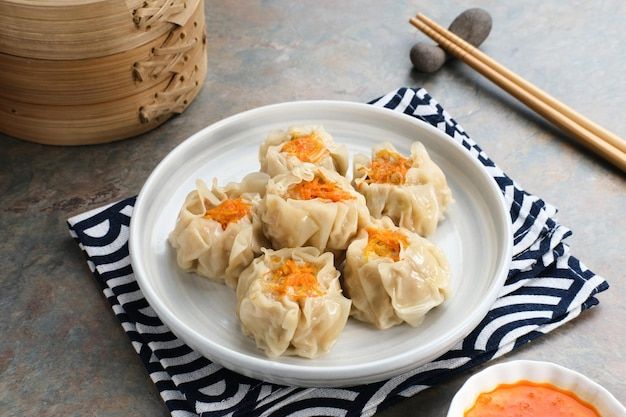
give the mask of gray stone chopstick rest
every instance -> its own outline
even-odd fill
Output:
[[[492,19],[488,12],[480,8],[471,8],[463,12],[455,18],[449,27],[449,30],[477,48],[489,36],[492,26]],[[444,65],[447,59],[451,57],[441,47],[423,42],[418,42],[411,48],[410,55],[411,62],[416,70],[425,73],[432,73],[436,71]]]
[[[432,73],[438,70],[446,61],[446,53],[443,49],[436,45],[429,44],[424,42],[419,42],[411,48],[410,57],[412,63],[416,70],[426,73]]]
[[[469,43],[474,46],[477,47],[482,44],[489,34],[492,27],[492,19],[488,12],[480,8],[473,8],[465,11],[455,18],[449,27],[449,30]]]

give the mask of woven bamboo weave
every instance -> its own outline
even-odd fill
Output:
[[[136,135],[156,127],[174,114],[184,111],[198,93],[206,74],[206,39],[203,0],[148,0],[144,1],[96,0],[0,0],[0,131],[16,137],[41,143],[69,145],[106,142]]]

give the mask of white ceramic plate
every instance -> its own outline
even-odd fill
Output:
[[[509,384],[524,380],[540,383],[550,383],[562,389],[575,393],[580,399],[593,405],[602,417],[626,417],[626,410],[612,394],[601,386],[585,376],[567,368],[548,362],[517,360],[491,366],[469,378],[453,398],[447,417],[463,417],[466,410],[472,407],[479,395],[484,392],[490,392],[501,384]]]
[[[137,200],[131,222],[130,251],[134,272],[143,293],[164,323],[190,346],[210,359],[242,374],[276,383],[305,386],[344,386],[382,380],[410,370],[441,355],[471,331],[485,315],[503,284],[508,270],[512,248],[509,216],[498,187],[483,168],[466,150],[440,131],[427,124],[405,115],[364,104],[328,101],[311,101],[278,104],[252,110],[227,118],[197,133],[179,145],[158,165],[145,184]],[[358,152],[369,154],[372,146],[386,140],[395,144],[399,151],[408,154],[411,143],[420,139],[447,176],[455,201],[432,239],[443,249],[451,265],[453,294],[451,299],[429,313],[423,324],[416,329],[404,324],[382,332],[351,319],[330,353],[318,359],[285,357],[270,361],[241,331],[235,311],[235,293],[229,288],[181,271],[176,265],[174,253],[167,242],[168,234],[174,227],[178,211],[198,177],[209,181],[216,176],[221,184],[240,179],[247,173],[258,170],[258,147],[270,130],[303,124],[321,124],[338,142],[347,144],[351,155]]]

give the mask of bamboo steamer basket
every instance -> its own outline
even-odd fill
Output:
[[[207,72],[204,9],[203,0],[149,0],[145,1],[91,0],[0,0],[0,131],[19,138],[46,144],[71,145],[107,142],[137,135],[158,126],[174,114],[182,112],[198,94]]]
[[[23,57],[58,60],[79,59],[109,55],[135,48],[148,42],[159,36],[172,30],[172,25],[184,26],[202,0],[1,0],[0,5],[0,52]]]

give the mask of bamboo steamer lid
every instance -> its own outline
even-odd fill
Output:
[[[98,143],[121,139],[139,134],[158,126],[174,114],[183,112],[198,93],[206,75],[206,42],[203,0],[140,1],[94,0],[0,0],[0,111],[0,130],[15,137],[46,144],[69,145]],[[42,24],[40,33],[24,29],[20,35],[20,25],[33,25],[37,19]],[[116,25],[123,29],[114,34],[108,30]],[[101,42],[97,48],[88,44],[97,39]],[[8,42],[7,33],[15,38]],[[48,40],[41,33],[50,33]],[[82,33],[72,32],[81,28]]]

